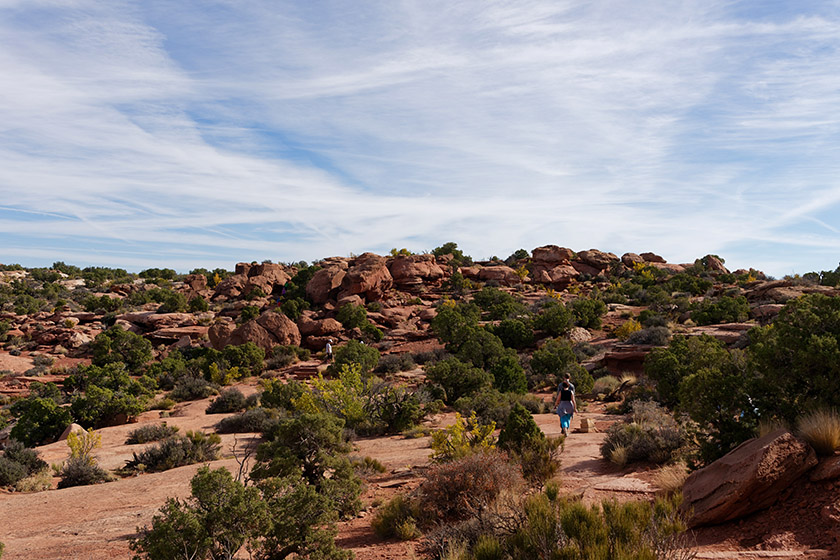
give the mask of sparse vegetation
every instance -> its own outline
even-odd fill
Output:
[[[797,424],[797,433],[814,448],[819,455],[830,456],[840,449],[840,414],[835,410],[818,410],[800,417]]]

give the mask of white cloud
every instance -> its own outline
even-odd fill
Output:
[[[0,75],[11,77],[0,84],[0,232],[16,240],[0,250],[0,259],[72,260],[137,268],[151,264],[186,269],[185,254],[201,255],[219,266],[250,258],[293,260],[406,246],[420,251],[453,239],[477,258],[550,243],[620,252],[654,250],[676,263],[729,249],[749,258],[745,247],[756,244],[755,262],[801,270],[831,267],[840,236],[831,218],[839,204],[837,133],[840,104],[840,23],[834,13],[803,5],[798,15],[733,13],[729,2],[424,2],[339,3],[253,2],[10,2],[0,2]]]

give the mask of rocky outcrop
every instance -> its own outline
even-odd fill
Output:
[[[638,254],[632,253],[626,253],[621,257],[621,261],[626,267],[632,268],[636,264],[642,264],[646,262],[644,258]]]
[[[344,262],[344,267],[337,265],[326,266],[316,272],[307,284],[306,289],[307,296],[317,305],[323,304],[331,299],[335,299],[345,277],[347,265]]]
[[[433,255],[426,254],[395,257],[387,266],[395,284],[398,289],[412,293],[418,293],[430,288],[436,288],[441,285],[446,275],[444,268],[439,265]]]
[[[799,478],[817,464],[815,452],[811,447],[786,430],[781,429],[756,439],[748,440],[720,459],[690,475],[683,488],[683,510],[691,515],[688,521],[690,527],[723,523],[769,507]]]
[[[501,265],[499,266],[482,267],[478,274],[478,279],[484,282],[491,282],[501,286],[514,286],[523,282],[512,267]]]
[[[243,294],[249,278],[243,274],[235,274],[223,280],[216,286],[213,297],[214,299],[237,298]],[[238,264],[236,268],[240,268]]]
[[[226,345],[231,335],[236,328],[236,326],[232,320],[218,320],[208,329],[208,337],[213,348],[220,350]]]
[[[214,348],[220,349],[229,344],[240,345],[251,342],[267,351],[277,345],[301,345],[301,335],[296,323],[283,314],[270,311],[264,313],[257,318],[246,322],[231,331],[230,326],[220,323],[213,325],[209,330],[208,335]]]
[[[650,252],[646,252],[639,255],[645,262],[650,263],[662,263],[663,265],[667,261],[662,257],[654,253]]]
[[[301,336],[325,336],[341,332],[343,328],[340,322],[335,319],[331,318],[317,320],[302,315],[298,320],[297,323]]]
[[[576,279],[579,273],[571,265],[571,260],[575,255],[572,250],[554,245],[546,245],[532,250],[531,277],[532,281],[560,289],[564,288]]]
[[[384,257],[371,253],[365,253],[355,258],[342,281],[338,298],[349,295],[359,295],[369,301],[380,301],[387,290],[393,286],[393,279],[387,265]]]
[[[117,320],[124,320],[139,326],[146,330],[158,330],[164,328],[196,325],[196,318],[193,314],[187,313],[168,313],[140,312],[138,313],[127,313],[117,316]]]
[[[577,254],[577,260],[600,271],[607,270],[614,263],[618,262],[619,258],[614,254],[595,249],[591,249],[586,251],[582,251]]]
[[[213,299],[231,299],[246,295],[258,288],[267,295],[271,295],[274,290],[289,281],[291,277],[285,270],[282,265],[271,263],[254,264],[244,263],[237,263],[235,274],[225,279],[215,287]]]

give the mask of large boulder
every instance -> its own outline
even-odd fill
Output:
[[[261,289],[263,293],[270,295],[276,286],[282,286],[288,282],[291,278],[282,265],[273,263],[252,264],[247,273],[248,280],[243,293],[247,294],[257,288]]]
[[[388,268],[395,284],[399,289],[409,292],[419,292],[425,287],[438,287],[445,277],[445,271],[436,261],[435,256],[428,254],[397,257],[390,261]]]
[[[364,253],[356,258],[342,280],[339,298],[349,295],[359,295],[370,301],[377,301],[381,299],[386,291],[392,287],[393,279],[387,265],[384,257],[371,253]]]
[[[798,479],[817,464],[816,454],[808,444],[798,439],[787,430],[779,429],[760,438],[748,440],[723,457],[690,475],[683,488],[683,510],[691,515],[688,521],[690,527],[717,524],[742,517],[770,506]]]
[[[236,328],[236,326],[232,320],[225,321],[221,320],[217,320],[208,330],[208,337],[213,348],[219,350],[223,348],[227,345],[231,335]]]
[[[614,254],[595,249],[591,249],[586,251],[582,251],[577,254],[577,260],[599,270],[606,270],[614,263],[619,261],[619,258]]]
[[[343,326],[336,319],[328,318],[319,320],[310,318],[302,315],[297,322],[300,334],[304,337],[309,336],[323,336],[341,332]]]
[[[550,285],[555,288],[564,288],[570,284],[578,277],[579,273],[573,266],[566,264],[559,265],[549,269],[540,269],[536,271],[533,280],[539,283]]]
[[[307,284],[306,289],[307,296],[317,305],[325,303],[331,299],[334,299],[343,281],[346,274],[346,270],[340,266],[326,266],[315,273]]]
[[[650,252],[646,252],[639,255],[645,262],[650,263],[662,263],[663,265],[667,261],[662,257],[654,253]]]
[[[575,256],[574,252],[570,249],[553,245],[547,245],[535,248],[532,252],[532,261],[534,265],[539,266],[545,265],[549,268],[555,265],[567,263]]]
[[[636,264],[645,264],[645,259],[636,253],[629,253],[622,254],[621,261],[626,267],[632,268]]]
[[[300,345],[301,339],[301,335],[296,323],[284,314],[270,311],[262,314],[255,320],[259,325],[268,331],[270,335],[274,338],[275,342],[265,349],[269,349],[274,345],[278,344],[283,345]]]
[[[243,294],[248,280],[244,274],[235,274],[223,280],[215,287],[213,298],[236,298]],[[236,268],[240,268],[238,264]]]
[[[486,282],[493,282],[499,285],[506,286],[512,286],[520,284],[522,281],[513,268],[504,265],[496,266],[484,267],[479,271],[478,276],[479,280]]]
[[[134,313],[127,313],[117,316],[117,319],[130,322],[147,330],[157,330],[165,328],[184,326],[191,326],[197,323],[196,317],[192,314],[188,313],[167,313],[145,312],[138,312]]]

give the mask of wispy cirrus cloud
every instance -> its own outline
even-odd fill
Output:
[[[840,11],[827,3],[805,2],[770,9],[758,2],[485,2],[227,2],[13,1],[0,1],[0,86],[0,259],[35,265],[60,260],[141,268],[149,266],[226,266],[243,259],[295,260],[404,246],[421,251],[453,239],[475,257],[505,256],[517,248],[555,243],[579,249],[596,247],[617,252],[654,250],[675,263],[718,252],[733,266],[758,266],[776,274],[832,267],[840,241],[837,228],[840,199],[837,116],[840,108]]]

